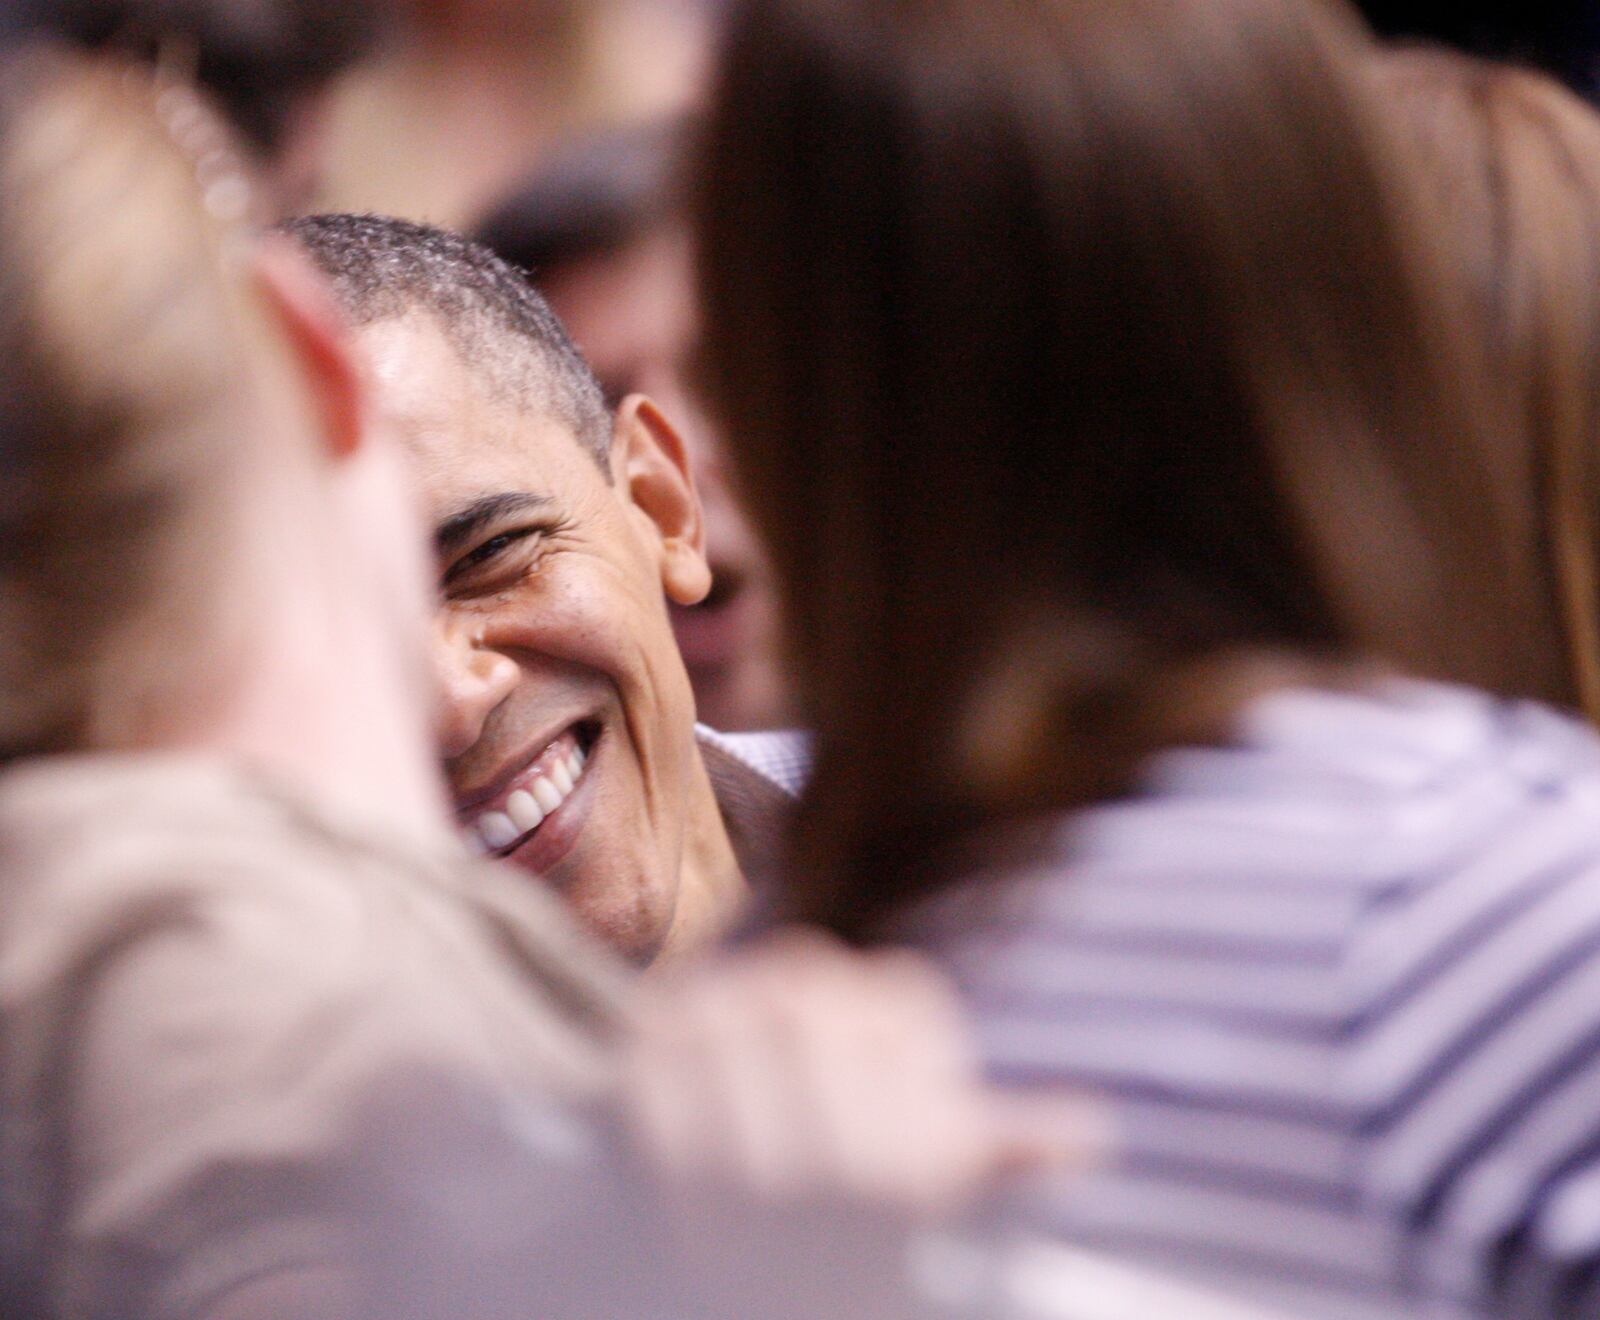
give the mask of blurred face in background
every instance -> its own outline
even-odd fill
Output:
[[[713,573],[712,593],[698,606],[671,606],[672,625],[693,686],[699,718],[714,727],[733,730],[781,727],[790,719],[778,654],[778,617],[767,565],[728,480],[723,443],[687,388],[687,363],[696,335],[689,239],[683,228],[667,222],[644,230],[617,248],[576,258],[541,275],[540,288],[590,362],[612,403],[632,393],[646,393],[682,429],[705,516],[707,553]]]

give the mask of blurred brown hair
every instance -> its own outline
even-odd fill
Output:
[[[122,742],[140,722],[156,691],[177,689],[191,704],[205,700],[206,643],[228,549],[220,492],[234,480],[257,396],[246,363],[245,277],[229,257],[251,197],[221,128],[192,94],[132,65],[39,47],[12,56],[0,71],[0,640],[0,758]]]
[[[751,0],[733,14],[701,168],[698,210],[707,382],[729,432],[743,437],[736,464],[779,571],[796,673],[819,744],[789,913],[864,939],[948,872],[952,848],[970,823],[1079,805],[1127,788],[1143,755],[1173,738],[1221,734],[1228,704],[1219,672],[1235,657],[1275,655],[1308,667],[1373,659],[1507,691],[1543,690],[1554,628],[1529,580],[1536,533],[1515,499],[1518,456],[1500,443],[1491,401],[1475,389],[1464,299],[1397,159],[1364,67],[1368,38],[1340,4],[1260,0],[968,3],[964,0]]]
[[[1600,300],[1600,114],[1553,80],[1533,72],[1437,49],[1384,51],[1377,62],[1383,89],[1413,137],[1423,182],[1447,228],[1454,257],[1471,280],[1476,308],[1485,329],[1487,379],[1504,395],[1511,426],[1507,434],[1525,447],[1527,482],[1520,491],[1537,522],[1542,552],[1537,582],[1550,593],[1562,625],[1561,653],[1567,662],[1541,696],[1581,708],[1600,723]]]

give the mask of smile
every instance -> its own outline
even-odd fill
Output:
[[[582,780],[589,760],[574,725],[548,745],[491,800],[480,805],[471,816],[462,820],[470,844],[487,853],[503,857],[523,846],[560,809]]]

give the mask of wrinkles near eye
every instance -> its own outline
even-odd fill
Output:
[[[476,571],[485,569],[505,557],[513,548],[523,546],[529,539],[539,535],[542,529],[530,527],[513,530],[498,534],[482,543],[456,561],[447,571],[443,580],[446,586],[455,585]]]

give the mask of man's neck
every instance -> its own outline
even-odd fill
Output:
[[[672,927],[655,965],[660,966],[709,945],[726,932],[742,911],[749,890],[704,762],[697,747],[691,772],[677,905]]]

